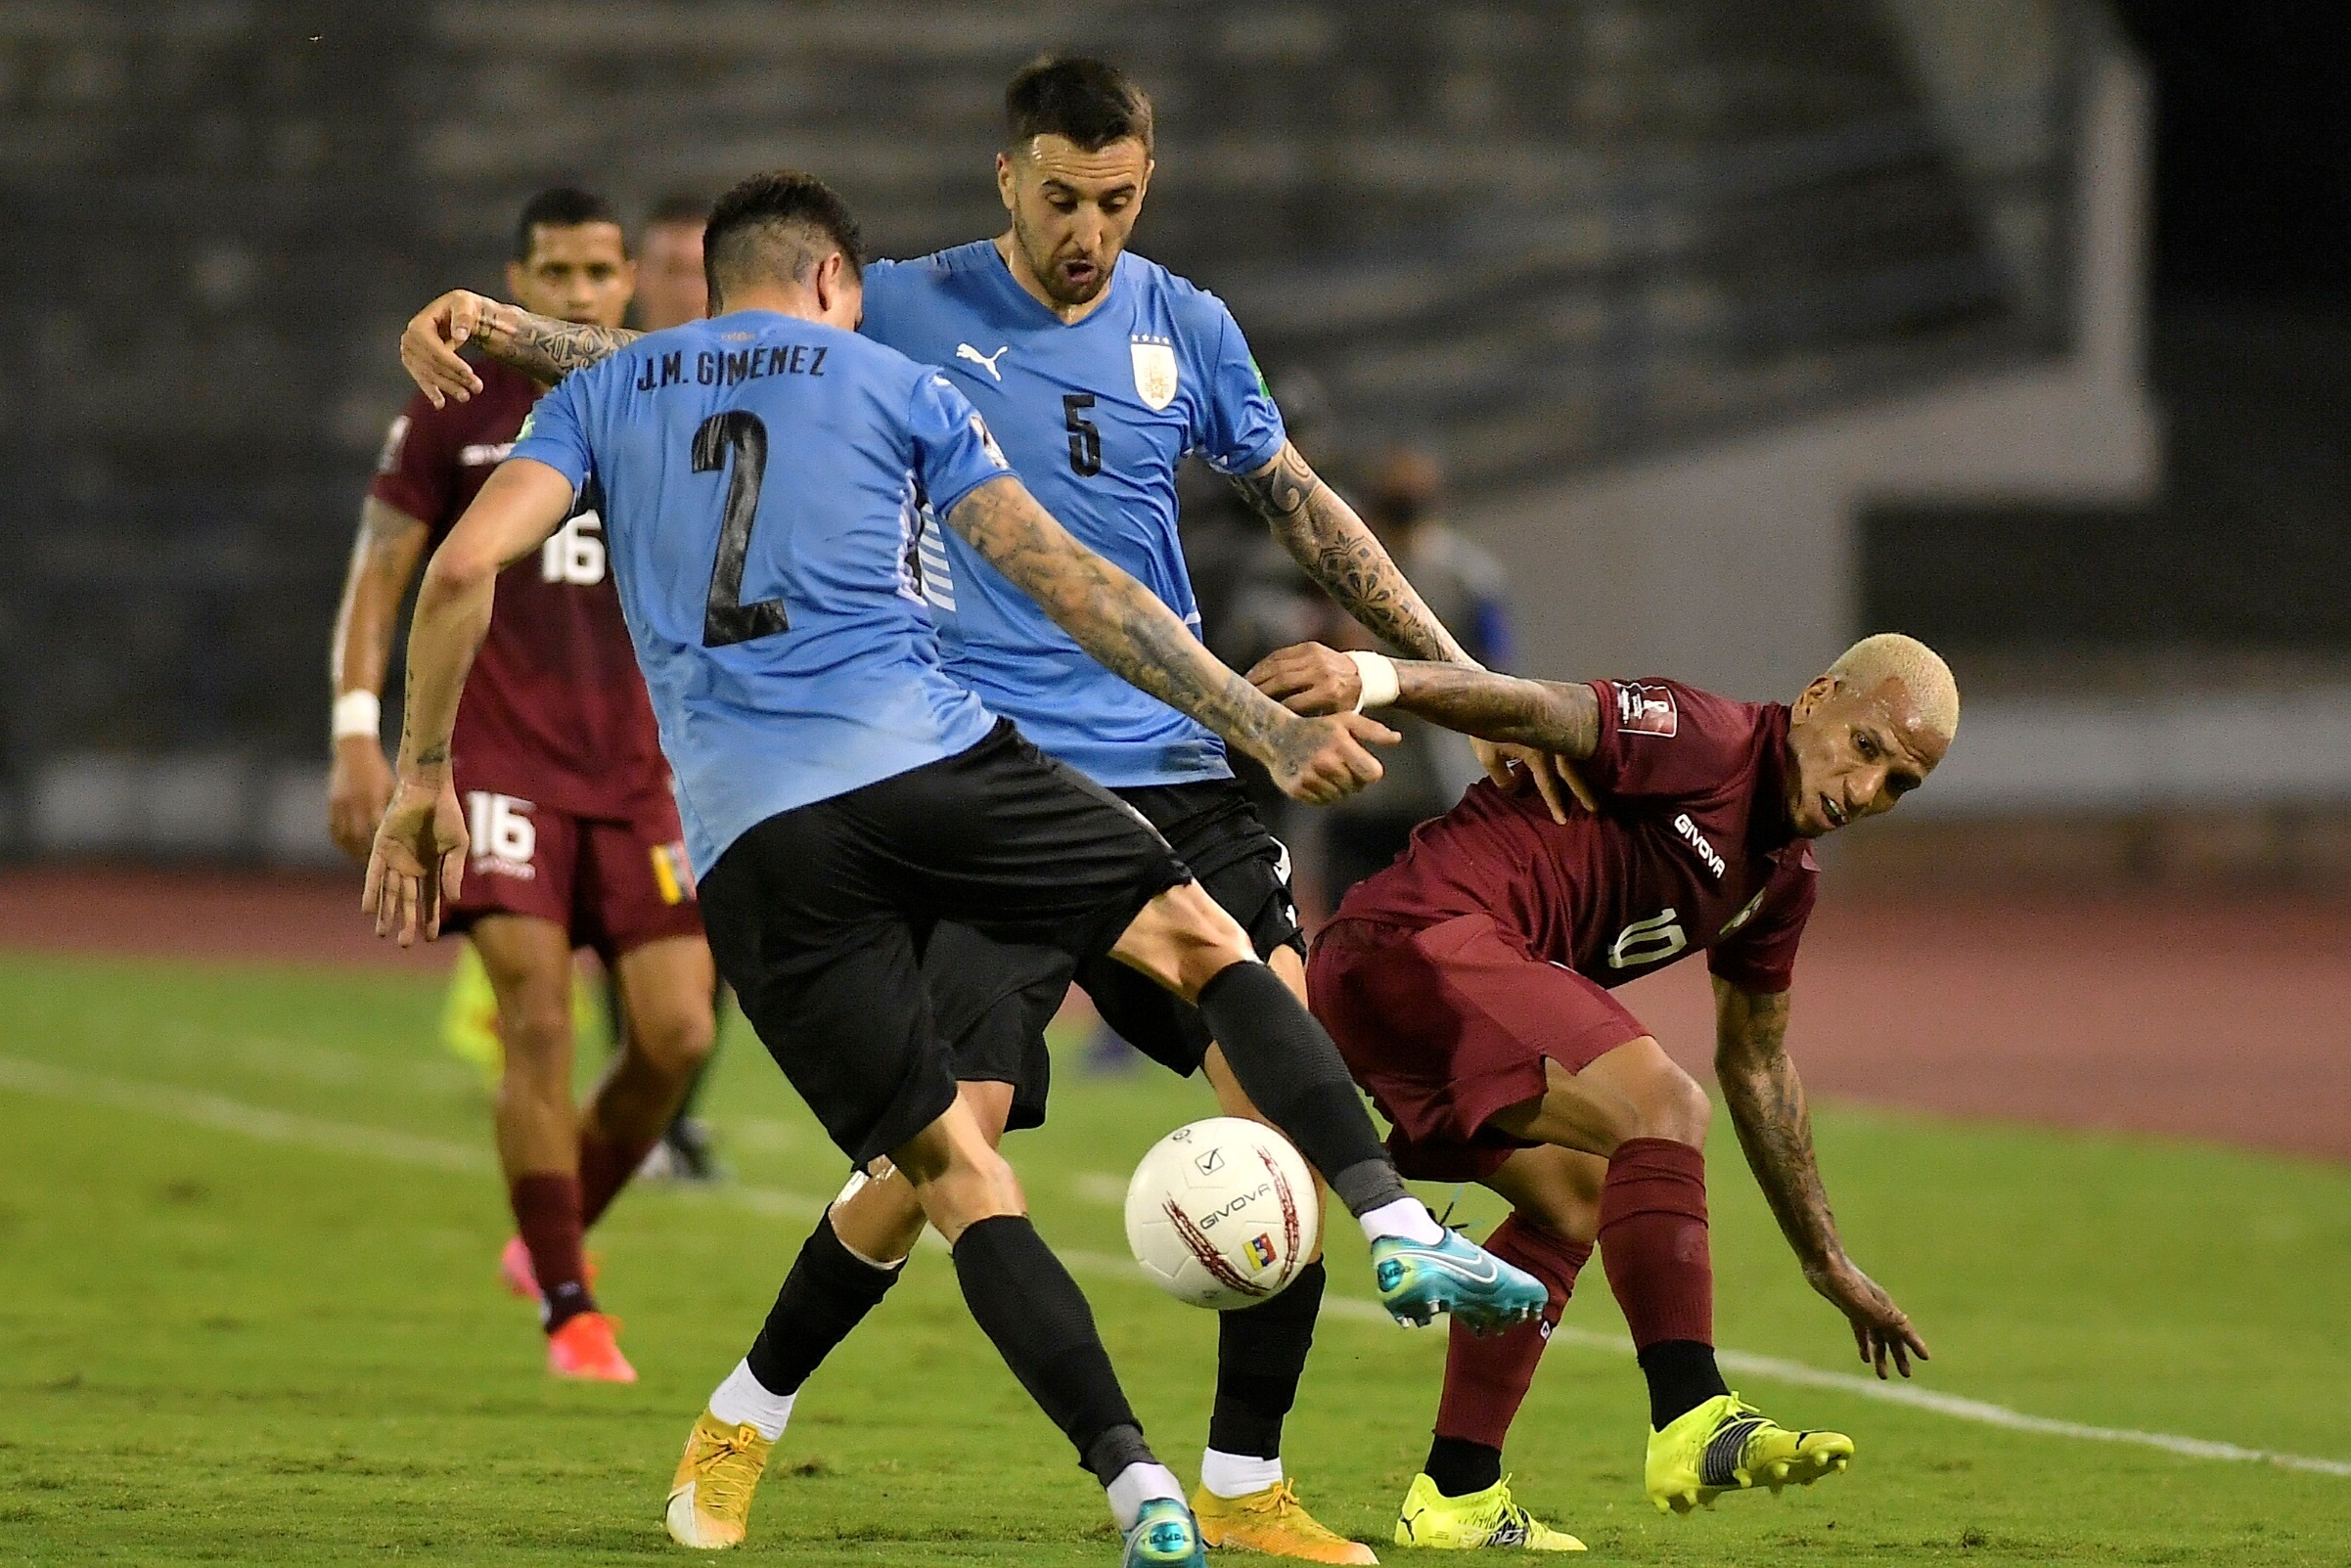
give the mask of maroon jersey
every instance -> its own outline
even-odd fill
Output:
[[[656,723],[609,571],[596,495],[584,493],[569,519],[536,552],[500,574],[491,623],[469,677],[455,722],[452,755],[462,787],[506,793],[588,818],[626,818],[649,791],[668,790]],[[473,399],[435,410],[420,393],[392,426],[370,492],[376,499],[428,524],[436,547],[508,454],[539,391],[519,372],[487,362],[476,367],[485,386]]]
[[[1786,990],[1800,935],[1815,900],[1817,869],[1809,844],[1794,835],[1786,805],[1787,707],[1736,702],[1670,681],[1592,682],[1601,706],[1599,746],[1578,769],[1605,798],[1603,816],[1575,812],[1566,825],[1556,824],[1536,794],[1508,794],[1480,781],[1449,814],[1420,828],[1399,862],[1349,890],[1335,917],[1419,928],[1483,911],[1529,952],[1610,988],[1703,948],[1713,973],[1750,992]]]

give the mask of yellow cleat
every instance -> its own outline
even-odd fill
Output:
[[[1659,1511],[1688,1512],[1698,1506],[1711,1506],[1721,1493],[1764,1486],[1777,1495],[1786,1484],[1805,1485],[1848,1467],[1855,1451],[1853,1441],[1842,1433],[1788,1430],[1774,1422],[1732,1393],[1706,1401],[1650,1436],[1645,1474],[1647,1495]]]
[[[704,1410],[691,1431],[667,1500],[665,1519],[668,1534],[679,1546],[716,1551],[738,1546],[746,1539],[748,1512],[773,1443],[748,1424],[730,1427]]]
[[[1508,1477],[1483,1491],[1457,1498],[1444,1496],[1426,1474],[1417,1475],[1403,1503],[1394,1537],[1397,1546],[1438,1549],[1511,1548],[1544,1552],[1582,1552],[1587,1549],[1583,1541],[1539,1522],[1513,1500]]]
[[[474,1067],[494,1094],[503,1071],[503,1046],[498,1030],[498,1004],[485,967],[471,942],[461,944],[443,1003],[440,1024],[441,1042],[450,1053]]]
[[[1286,1479],[1266,1489],[1236,1499],[1221,1498],[1202,1487],[1197,1490],[1191,1503],[1204,1545],[1211,1547],[1230,1547],[1328,1564],[1377,1564],[1379,1560],[1369,1546],[1337,1536],[1311,1516],[1300,1503],[1290,1483]]]

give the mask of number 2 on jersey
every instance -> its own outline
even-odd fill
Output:
[[[735,459],[725,497],[719,538],[706,604],[703,644],[710,648],[726,647],[789,630],[785,602],[779,598],[742,604],[742,583],[767,462],[768,438],[764,423],[749,412],[734,410],[713,415],[697,429],[692,445],[692,467],[698,473],[723,470],[730,449]]]

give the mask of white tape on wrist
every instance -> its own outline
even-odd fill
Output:
[[[339,740],[346,738],[363,737],[381,741],[381,701],[376,694],[354,690],[338,697],[334,703],[331,730],[332,738]]]
[[[1371,651],[1351,650],[1345,654],[1357,667],[1361,694],[1355,708],[1357,712],[1393,704],[1400,696],[1400,679],[1394,662],[1385,655]]]

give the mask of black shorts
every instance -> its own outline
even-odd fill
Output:
[[[985,740],[962,753],[766,820],[737,838],[701,881],[701,899],[713,955],[763,1043],[842,1150],[861,1166],[888,1153],[945,1112],[955,1098],[958,1072],[926,990],[919,957],[937,922],[953,920],[994,941],[1054,953],[1071,964],[1105,954],[1150,900],[1192,876],[1162,836],[1132,809],[1074,771],[1040,754],[1005,721]]]
[[[954,1047],[958,1078],[1011,1083],[1016,1089],[1009,1129],[1041,1124],[1050,1088],[1050,1060],[1043,1034],[1073,979],[1083,987],[1108,1024],[1146,1054],[1183,1076],[1197,1071],[1212,1039],[1197,1009],[1105,954],[1076,961],[1058,951],[1009,946],[978,931],[942,923],[925,954],[923,971],[942,1032]],[[1289,851],[1266,829],[1238,782],[1220,780],[1112,790],[1153,824],[1215,900],[1244,927],[1261,959],[1286,946],[1306,955],[1289,880]]]

